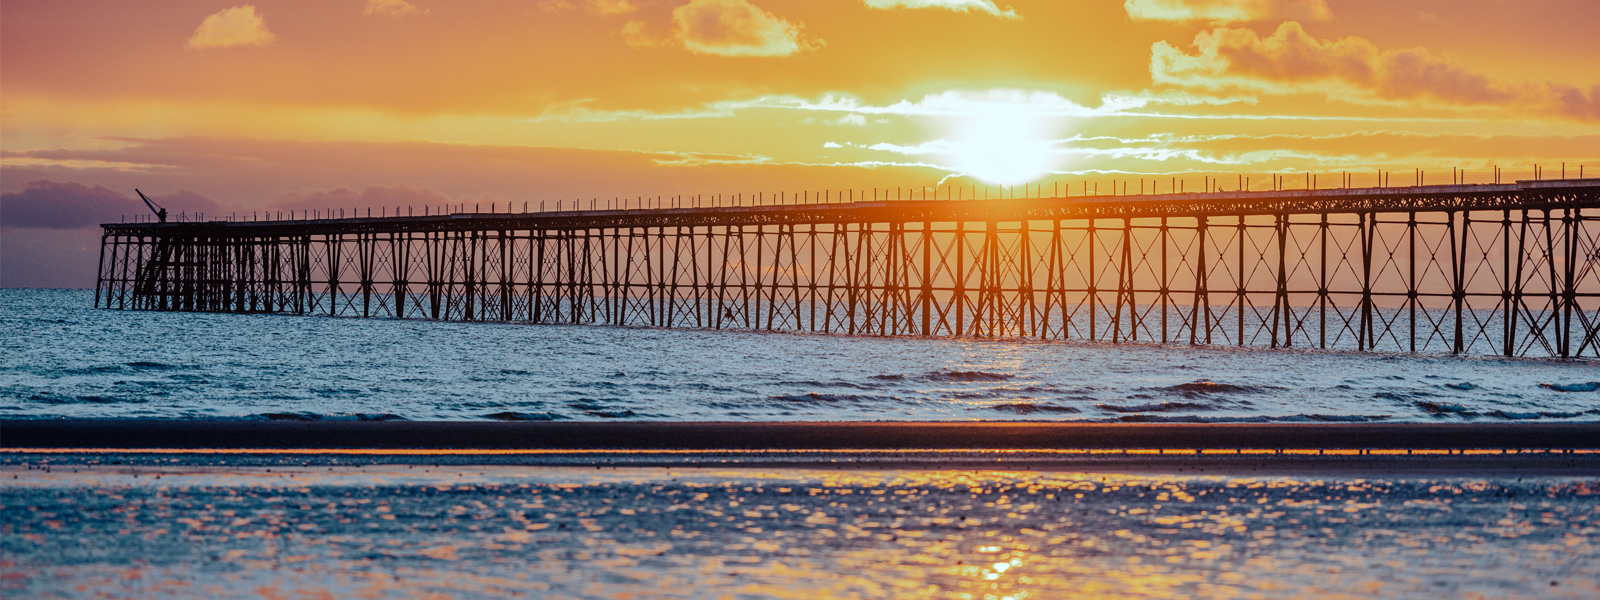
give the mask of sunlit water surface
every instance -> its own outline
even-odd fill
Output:
[[[376,598],[519,596],[559,598],[1156,598],[1227,597],[1600,598],[1600,484],[1566,478],[1418,478],[1277,477],[1245,478],[959,471],[622,469],[409,466],[233,468],[57,465],[49,472],[16,464],[0,469],[0,591],[5,597]]]
[[[1310,351],[958,339],[889,338],[585,326],[490,324],[287,316],[136,312],[94,309],[92,291],[0,289],[0,418],[108,417],[145,418],[366,419],[899,420],[1006,419],[1106,421],[1519,421],[1600,419],[1600,362],[1383,355]]]

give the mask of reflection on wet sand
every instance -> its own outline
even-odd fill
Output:
[[[618,469],[372,465],[357,467],[128,467],[58,464],[3,467],[0,590],[9,597],[448,597],[513,594],[553,597],[1174,598],[1178,597],[1521,596],[1592,598],[1600,595],[1599,484],[1584,478],[1490,478],[1210,477],[985,471]]]

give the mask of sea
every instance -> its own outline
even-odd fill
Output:
[[[0,419],[111,418],[309,420],[937,421],[1000,420],[1112,422],[1481,422],[1600,420],[1600,361],[1420,355],[1236,347],[962,338],[889,337],[601,326],[476,323],[301,316],[147,312],[95,309],[92,290],[2,289],[0,298]]]
[[[470,456],[198,454],[116,450],[56,453],[19,449],[0,453],[0,591],[4,598],[491,598],[918,598],[1007,600],[1078,597],[1135,598],[1600,598],[1600,483],[1590,474],[1411,463],[1408,469],[1264,471],[1251,462],[1207,474],[1180,460],[1130,468],[992,462],[978,468],[828,456],[800,464],[742,465],[711,453],[640,465],[576,455],[548,465]],[[1572,422],[1600,420],[1600,363],[1592,361],[1061,341],[853,336],[681,329],[125,311],[93,309],[93,291],[0,289],[0,420],[81,418],[214,420],[683,421],[1503,422]]]

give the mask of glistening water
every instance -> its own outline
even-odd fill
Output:
[[[129,467],[54,462],[0,467],[0,592],[7,597],[98,598],[109,597],[420,598],[529,596],[545,598],[1198,598],[1593,598],[1600,594],[1600,535],[1593,480],[1526,477],[1224,477],[980,471],[616,469],[384,465],[275,468]]]
[[[1365,421],[1415,422],[1600,420],[1600,362],[1372,354],[1290,350],[967,339],[935,339],[581,326],[438,322],[403,320],[95,310],[91,291],[6,289],[0,300],[0,418],[164,418],[530,420],[941,420],[1004,419],[1083,421]]]

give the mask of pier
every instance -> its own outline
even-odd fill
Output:
[[[769,201],[698,207],[676,199],[651,208],[612,208],[588,201],[571,210],[363,216],[104,224],[95,305],[112,309],[760,330],[890,336],[953,336],[1545,357],[1600,357],[1600,178],[1493,184],[979,200]]]

